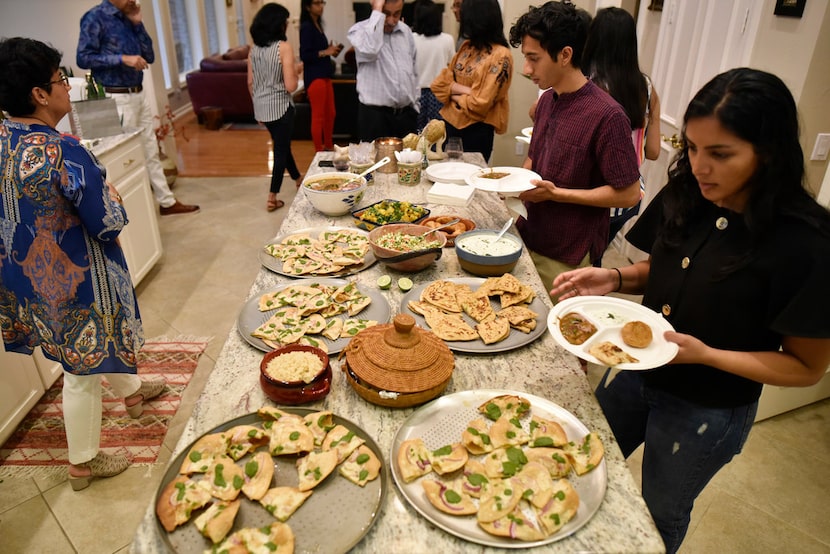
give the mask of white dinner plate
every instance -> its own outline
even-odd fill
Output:
[[[517,195],[522,192],[536,188],[529,182],[532,180],[542,180],[541,176],[537,173],[528,169],[517,167],[494,167],[492,168],[480,168],[475,172],[468,176],[466,180],[467,184],[481,190],[508,195],[510,194]],[[507,176],[497,179],[487,178],[481,176],[491,172],[502,173],[507,173]]]
[[[673,359],[678,351],[678,344],[664,340],[663,332],[675,330],[671,324],[659,314],[640,304],[614,297],[600,296],[580,296],[559,302],[548,314],[548,330],[556,341],[566,350],[583,359],[596,364],[605,365],[588,352],[594,344],[609,341],[639,361],[635,363],[623,363],[615,367],[621,370],[649,370],[664,365]],[[560,317],[575,311],[593,324],[598,330],[585,343],[578,345],[571,344],[563,336],[559,327]],[[623,341],[620,332],[625,323],[637,320],[641,321],[651,326],[653,337],[651,344],[645,348],[637,348],[626,345]]]
[[[408,483],[404,482],[396,463],[398,451],[403,441],[421,437],[429,450],[437,449],[445,445],[459,442],[470,421],[481,417],[478,406],[499,395],[518,395],[531,402],[531,414],[560,423],[571,441],[579,441],[590,431],[575,415],[549,400],[526,393],[506,390],[484,390],[480,389],[455,393],[441,397],[421,407],[411,414],[396,434],[389,456],[394,481],[408,503],[426,519],[445,531],[465,540],[483,545],[501,548],[526,549],[559,541],[575,533],[591,519],[602,503],[607,487],[607,466],[604,458],[593,470],[581,476],[571,473],[567,478],[578,492],[580,501],[576,516],[557,532],[539,541],[522,541],[491,535],[477,525],[475,516],[453,516],[437,510],[426,497],[422,487],[422,480],[438,478],[434,472]],[[530,416],[521,424],[528,431]]]
[[[533,128],[532,126],[530,127],[526,127],[521,130],[521,134],[528,138],[532,138]]]
[[[463,162],[441,162],[429,165],[425,172],[427,178],[434,182],[441,182],[457,184],[465,184],[467,176],[481,169],[479,166]]]

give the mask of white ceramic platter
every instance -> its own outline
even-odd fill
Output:
[[[495,167],[480,169],[466,178],[467,184],[481,190],[503,194],[512,194],[516,195],[527,190],[535,188],[530,182],[532,179],[541,180],[541,176],[536,172],[520,167]],[[499,179],[486,178],[481,176],[490,172],[508,173],[508,175]]]
[[[398,451],[403,441],[420,437],[430,451],[461,441],[461,434],[472,420],[483,417],[477,410],[478,406],[499,395],[518,395],[530,401],[532,414],[558,422],[562,425],[570,440],[579,441],[590,431],[581,421],[568,411],[547,399],[516,391],[486,389],[460,392],[438,398],[416,410],[404,423],[396,435],[389,456],[394,481],[408,503],[425,518],[441,529],[460,538],[483,545],[502,548],[525,549],[558,541],[571,535],[587,523],[600,507],[607,489],[607,466],[604,458],[594,470],[582,476],[576,476],[573,472],[567,477],[579,494],[580,503],[576,516],[556,533],[539,541],[521,541],[488,534],[477,525],[475,516],[453,516],[440,511],[429,502],[422,488],[421,480],[435,478],[437,474],[431,473],[406,484],[400,474],[396,463]],[[521,419],[526,432],[530,420],[529,416]]]
[[[259,310],[259,299],[262,295],[272,292],[278,292],[296,284],[307,285],[317,283],[329,286],[341,286],[347,284],[347,279],[318,279],[312,282],[307,281],[280,285],[269,291],[264,291],[247,300],[238,316],[237,325],[238,332],[245,341],[256,348],[265,352],[269,352],[274,349],[258,337],[252,337],[251,333],[264,323],[276,312],[277,308],[263,312]],[[387,323],[391,315],[391,307],[383,294],[379,291],[362,285],[359,290],[373,300],[363,311],[353,317],[361,319],[374,320],[381,324]],[[333,341],[318,334],[311,337],[325,344],[330,356],[339,353],[349,342],[351,338],[339,338]],[[344,313],[333,317],[346,320],[351,317]]]
[[[427,178],[434,182],[440,182],[456,184],[465,184],[468,176],[481,169],[478,165],[461,162],[441,162],[429,165],[425,172]]]
[[[568,299],[558,303],[548,314],[548,330],[556,341],[564,348],[575,355],[590,362],[603,365],[599,360],[589,353],[590,348],[595,344],[607,341],[614,344],[638,360],[637,363],[620,363],[616,368],[623,370],[647,370],[662,366],[674,358],[678,350],[677,344],[665,340],[662,334],[666,331],[674,331],[672,325],[659,314],[642,305],[623,299],[604,296],[581,296]],[[597,328],[597,332],[581,345],[575,345],[568,342],[561,333],[559,326],[559,318],[571,312],[575,312],[583,316]],[[652,328],[653,342],[647,348],[635,348],[627,345],[623,342],[620,332],[625,323],[637,320],[642,321]]]

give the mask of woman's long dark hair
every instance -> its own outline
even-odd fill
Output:
[[[492,44],[498,44],[507,47],[508,43],[504,33],[504,28],[501,10],[497,0],[463,0],[461,8],[460,35],[469,40],[473,48],[484,51],[490,52]]]
[[[285,41],[287,25],[289,14],[288,10],[282,5],[274,3],[267,3],[258,11],[254,18],[250,27],[250,31],[254,44],[260,47],[266,47],[278,41]]]
[[[623,108],[630,119],[632,130],[644,127],[648,96],[647,82],[639,67],[636,30],[636,22],[628,12],[620,8],[611,7],[599,10],[591,24],[582,57],[582,68],[587,77],[609,93]]]
[[[314,1],[315,0],[301,0],[301,8],[300,23],[309,22],[313,22],[309,11],[308,11]],[[323,20],[321,15],[318,21],[321,29],[323,28]]]
[[[830,237],[830,212],[817,203],[805,187],[805,174],[803,153],[799,139],[799,127],[797,107],[791,93],[781,79],[770,73],[748,68],[738,68],[722,73],[711,80],[694,96],[685,113],[683,121],[683,133],[689,121],[698,118],[715,117],[722,127],[743,140],[752,144],[758,159],[758,167],[747,184],[750,194],[742,215],[754,245],[758,244],[781,218],[793,218],[804,222]],[[703,198],[689,161],[688,146],[684,146],[669,169],[669,181],[664,200],[666,227],[664,239],[671,243],[679,241],[683,230],[708,201]]]

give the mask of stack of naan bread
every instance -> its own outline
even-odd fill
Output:
[[[377,324],[375,320],[362,319],[354,317],[365,309],[371,302],[371,298],[361,292],[355,282],[351,282],[339,287],[316,283],[291,285],[281,290],[264,294],[259,298],[259,311],[266,312],[276,310],[267,320],[250,334],[261,339],[269,346],[276,348],[283,345],[296,343],[309,345],[328,351],[326,343],[308,335],[319,335],[334,341],[340,338],[350,338],[362,330]],[[335,317],[347,313],[348,319]]]
[[[410,301],[407,308],[423,316],[432,332],[442,339],[448,341],[470,341],[480,339],[486,344],[493,344],[505,339],[510,335],[512,328],[528,334],[536,327],[538,314],[528,307],[535,297],[534,289],[524,284],[511,274],[507,273],[499,277],[489,277],[475,291],[468,285],[445,280],[434,281],[423,290],[420,296],[420,301]],[[495,310],[490,301],[490,296],[497,296],[500,304],[500,310]],[[462,313],[476,321],[475,328],[466,322]]]
[[[514,395],[502,395],[488,401],[477,408],[483,417],[469,421],[458,442],[430,451],[420,437],[402,442],[397,454],[398,469],[403,480],[408,483],[432,473],[438,475],[422,479],[421,484],[430,503],[441,512],[458,516],[475,515],[478,526],[490,534],[527,541],[537,541],[554,534],[576,515],[579,505],[579,495],[567,478],[573,469],[577,475],[584,475],[597,467],[604,455],[603,445],[594,432],[572,441],[559,422],[532,415],[530,401]],[[521,422],[528,419],[530,423],[526,426]]]
[[[306,233],[287,236],[280,243],[265,245],[265,251],[270,255],[283,261],[283,273],[290,275],[329,275],[338,273],[349,267],[362,265],[365,261],[365,257],[370,248],[366,234],[358,230],[334,228],[320,232],[316,240]]]
[[[285,522],[338,466],[340,475],[362,487],[379,476],[382,461],[353,431],[342,425],[335,425],[331,411],[313,412],[304,417],[266,406],[257,412],[263,419],[262,426],[240,425],[223,432],[205,435],[192,446],[180,468],[178,477],[167,484],[159,496],[156,507],[157,516],[165,529],[170,532],[190,520],[194,513],[213,501],[193,522],[200,532],[218,546],[216,552],[259,552],[256,547],[270,542],[279,547],[279,552],[293,552],[294,534]],[[277,520],[265,527],[240,529],[228,537],[241,504],[240,492],[251,501],[257,502]],[[271,487],[275,471],[272,456],[300,455],[296,462],[298,485]],[[236,463],[247,455],[247,461]]]

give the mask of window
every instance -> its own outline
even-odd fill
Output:
[[[203,56],[203,49],[199,21],[199,10],[194,0],[169,0],[170,19],[179,79],[183,80],[186,73],[197,68],[198,62]]]

